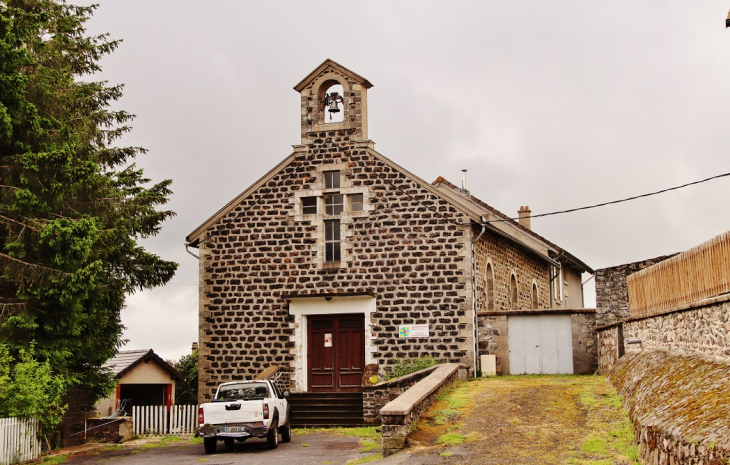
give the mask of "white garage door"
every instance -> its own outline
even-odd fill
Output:
[[[509,374],[573,374],[571,315],[519,315],[508,317],[509,363]]]

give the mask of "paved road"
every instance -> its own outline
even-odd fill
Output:
[[[69,457],[66,463],[71,465],[92,464],[135,465],[139,464],[170,465],[186,464],[229,465],[237,464],[258,465],[272,465],[276,464],[299,465],[345,464],[349,460],[365,457],[379,451],[360,453],[361,446],[358,438],[322,433],[309,433],[302,435],[294,434],[290,443],[280,443],[279,448],[274,450],[268,450],[265,439],[251,439],[235,445],[231,450],[219,442],[217,454],[204,454],[203,444],[192,444],[187,441],[172,443],[164,447],[154,447],[154,443],[143,444],[137,441],[131,444],[123,446],[120,450],[105,450],[101,449]]]

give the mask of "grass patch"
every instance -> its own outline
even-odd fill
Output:
[[[203,444],[203,437],[194,437],[189,440],[190,445],[191,444]]]
[[[378,453],[361,458],[352,460],[347,462],[347,465],[356,465],[370,462],[382,459],[383,458],[381,453]]]
[[[41,462],[39,463],[50,465],[61,464],[65,463],[67,459],[67,455],[53,455],[55,456],[47,457]]]
[[[469,389],[468,382],[464,381],[456,381],[440,393],[435,400],[445,402],[445,407],[439,409],[434,412],[435,413],[433,422],[437,425],[442,425],[448,423],[452,423],[460,417],[463,409],[469,405],[469,401],[471,397],[471,389]]]
[[[302,447],[310,447],[310,444],[306,443],[303,442],[302,445]]]
[[[118,445],[110,445],[112,446],[107,446],[102,449],[105,451],[114,451],[123,450],[124,448],[124,446]]]
[[[608,451],[606,443],[603,439],[595,437],[591,437],[583,442],[582,447],[581,446],[582,451],[589,454],[606,455]]]
[[[453,452],[449,452],[447,451],[445,452],[440,452],[439,455],[443,457],[448,457],[446,458],[453,456]]]
[[[452,432],[449,432],[442,435],[438,438],[437,443],[444,445],[458,445],[464,442],[466,438],[464,435]]]
[[[364,439],[360,441],[361,447],[359,451],[361,453],[368,452],[372,450],[376,449],[380,447],[380,444],[372,440],[368,439]]]

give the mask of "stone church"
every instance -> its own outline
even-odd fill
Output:
[[[199,397],[202,402],[211,398],[219,382],[252,378],[277,365],[290,373],[284,386],[295,392],[360,391],[366,366],[383,374],[386,367],[402,359],[428,355],[442,360],[465,363],[474,374],[483,369],[504,373],[592,373],[595,369],[594,310],[583,309],[581,274],[593,272],[586,264],[530,229],[528,207],[521,208],[517,222],[442,178],[430,184],[374,150],[368,131],[367,92],[373,85],[365,78],[328,59],[293,88],[301,94],[301,143],[275,167],[188,235],[188,245],[200,249]],[[330,122],[331,113],[341,117]]]

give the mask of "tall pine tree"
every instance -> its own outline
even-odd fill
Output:
[[[163,221],[175,214],[158,208],[168,201],[170,179],[153,185],[133,163],[136,156],[145,152],[141,147],[115,147],[115,142],[130,129],[131,114],[110,109],[110,104],[122,97],[122,86],[94,80],[92,75],[100,70],[99,60],[118,46],[120,41],[110,40],[107,35],[87,36],[84,25],[96,7],[72,6],[61,0],[0,0],[0,341],[17,351],[35,342],[35,355],[49,362],[55,373],[65,376],[84,392],[87,404],[107,394],[113,381],[98,369],[120,347],[123,328],[120,317],[126,294],[167,283],[173,276],[178,265],[150,253],[137,244],[139,239],[158,234]]]

